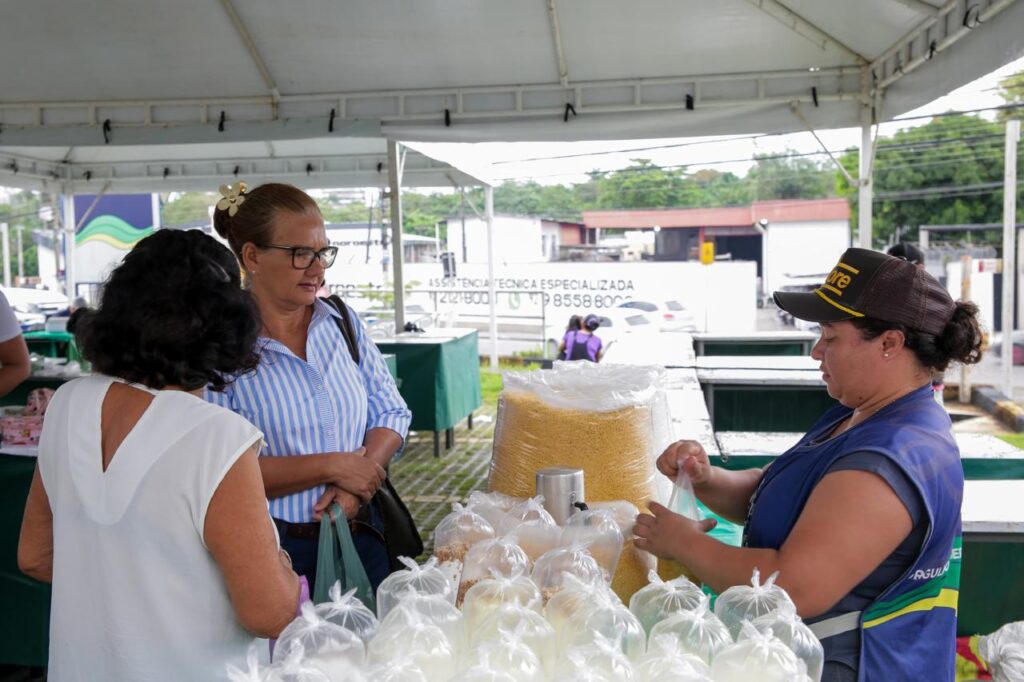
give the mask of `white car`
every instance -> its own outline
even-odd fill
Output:
[[[693,317],[678,300],[670,300],[660,303],[638,300],[631,300],[619,304],[618,308],[639,310],[647,314],[656,321],[662,331],[679,331],[691,333],[698,331],[696,323]]]
[[[609,308],[595,314],[601,322],[600,326],[595,332],[601,339],[606,349],[611,342],[621,339],[626,335],[639,334],[657,334],[662,330],[655,324],[650,315],[640,310],[624,308]],[[549,358],[555,358],[558,347],[566,331],[564,325],[549,325],[546,332],[546,343]]]

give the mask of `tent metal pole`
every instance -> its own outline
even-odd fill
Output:
[[[77,222],[75,213],[74,192],[71,182],[64,185],[63,201],[64,205],[63,229],[65,242],[65,293],[68,297],[69,301],[75,297],[76,288],[75,273],[75,241]],[[59,241],[54,247],[59,251],[60,247]]]
[[[487,246],[488,286],[490,366],[492,370],[498,370],[498,349],[496,307],[496,291],[494,269],[495,252],[494,235],[494,214],[493,187],[485,184],[484,188],[485,198],[485,213],[487,229]]]
[[[863,249],[872,249],[872,213],[873,189],[871,160],[872,154],[872,137],[871,133],[872,115],[872,108],[869,100],[866,96],[861,102],[861,143],[859,153],[858,212],[858,245]],[[864,75],[865,89],[869,75]]]
[[[403,218],[402,213],[401,190],[402,169],[400,165],[399,142],[388,140],[388,173],[390,189],[390,205],[392,240],[392,264],[395,318],[395,330],[397,334],[403,332],[405,327],[404,310],[403,249]]]
[[[1016,265],[1015,261],[1017,161],[1017,147],[1020,137],[1020,120],[1008,120],[1006,124],[1004,176],[1003,235],[1002,298],[1001,330],[1002,342],[1001,352],[1003,393],[1008,399],[1013,400],[1014,302]]]
[[[2,245],[4,262],[3,273],[4,287],[11,287],[10,254],[10,240],[9,227],[7,223],[0,223],[0,232],[2,232]]]

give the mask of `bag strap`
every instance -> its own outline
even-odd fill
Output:
[[[334,294],[325,299],[329,303],[340,313],[341,319],[337,323],[345,341],[351,357],[357,366],[360,361],[360,356],[355,331],[348,312],[348,307],[338,295]]]
[[[819,640],[822,640],[859,629],[862,611],[855,611],[849,612],[808,625],[809,628]]]

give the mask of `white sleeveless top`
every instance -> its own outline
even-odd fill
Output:
[[[117,682],[226,680],[225,664],[243,668],[248,645],[255,639],[236,620],[222,573],[203,542],[207,507],[224,476],[241,455],[262,439],[262,434],[243,418],[183,391],[152,391],[154,400],[118,449],[105,473],[102,468],[100,421],[103,398],[115,379],[94,375],[62,385],[49,405],[40,441],[38,465],[53,515],[53,575],[48,679],[54,682]]]

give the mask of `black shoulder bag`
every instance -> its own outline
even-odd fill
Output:
[[[381,514],[384,526],[384,537],[391,571],[399,570],[405,567],[397,559],[401,556],[414,558],[423,553],[424,546],[413,517],[393,486],[388,477],[371,501],[376,503]],[[326,299],[341,315],[338,325],[350,354],[357,367],[361,360],[355,331],[348,311],[348,307],[339,296],[333,295]],[[365,513],[365,507],[360,513]]]

